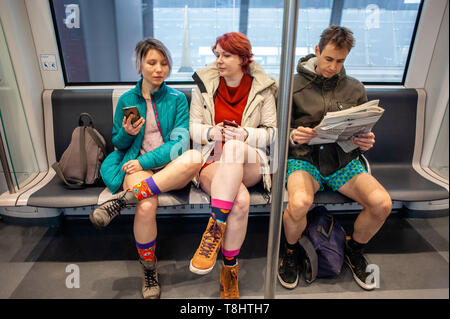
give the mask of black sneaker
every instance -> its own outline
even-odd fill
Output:
[[[299,279],[299,267],[298,262],[299,250],[299,246],[295,249],[288,249],[285,244],[285,247],[282,252],[282,255],[280,259],[278,273],[278,278],[282,286],[288,289],[293,289],[297,286]]]
[[[372,290],[376,288],[376,283],[374,279],[373,282],[369,282],[368,278],[371,273],[367,271],[368,262],[367,261],[363,254],[363,250],[355,250],[350,248],[346,242],[345,251],[345,261],[351,270],[353,275],[353,277],[357,284],[362,288],[366,290]]]
[[[136,204],[137,200],[133,193],[130,191],[123,191],[114,196],[114,198],[105,202],[95,209],[89,216],[90,220],[95,226],[99,228],[103,228],[107,226],[121,211],[121,210],[129,205]]]

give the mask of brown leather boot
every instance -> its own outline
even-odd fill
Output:
[[[220,295],[221,299],[240,299],[238,284],[238,262],[235,266],[228,266],[222,265],[222,268],[220,276]]]

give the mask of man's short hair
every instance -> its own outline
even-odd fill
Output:
[[[345,27],[335,25],[331,25],[323,31],[320,38],[319,44],[320,53],[324,49],[327,44],[331,43],[335,45],[339,49],[347,49],[349,52],[353,46],[354,48],[354,41],[353,32],[349,29]]]
[[[172,69],[172,64],[173,64],[170,52],[166,46],[160,41],[156,39],[152,38],[146,38],[146,39],[139,41],[136,46],[135,51],[135,62],[136,68],[139,74],[141,74],[142,61],[145,57],[149,50],[154,49],[159,51],[163,55],[167,62],[169,67],[169,76]]]

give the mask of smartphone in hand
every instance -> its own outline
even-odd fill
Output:
[[[127,119],[130,115],[131,114],[135,115],[134,116],[131,122],[132,122],[133,125],[140,117],[140,114],[137,107],[135,106],[128,106],[130,107],[125,107],[122,109]]]
[[[239,125],[236,123],[228,120],[224,120],[223,122],[224,126],[238,127]]]

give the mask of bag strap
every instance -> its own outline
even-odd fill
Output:
[[[66,180],[66,179],[62,171],[59,166],[58,162],[54,162],[56,163],[52,164],[52,168],[54,169],[56,173],[66,185],[69,188],[75,189],[79,189],[84,187],[84,181],[83,181],[72,183]]]
[[[303,249],[305,253],[305,258],[303,266],[304,266],[303,273],[304,271],[305,281],[308,283],[312,283],[316,279],[318,271],[318,258],[317,253],[308,237],[304,234],[299,240],[299,244]]]
[[[86,179],[87,173],[87,156],[85,144],[85,136],[86,128],[84,125],[81,129],[81,130],[79,138],[79,142],[80,150],[79,149],[80,155],[81,175],[83,177],[83,181],[87,180]]]
[[[325,216],[331,220],[330,226],[328,230],[329,231],[325,231],[323,227],[324,226],[319,225],[317,228],[317,231],[321,234],[328,239],[329,239],[330,236],[334,226],[334,220],[333,216],[329,215],[327,215]]]
[[[100,139],[96,133],[95,135],[94,129],[91,127],[86,127],[86,129],[87,133],[91,136],[94,141],[102,151],[105,156],[106,156],[106,149],[104,144]]]

